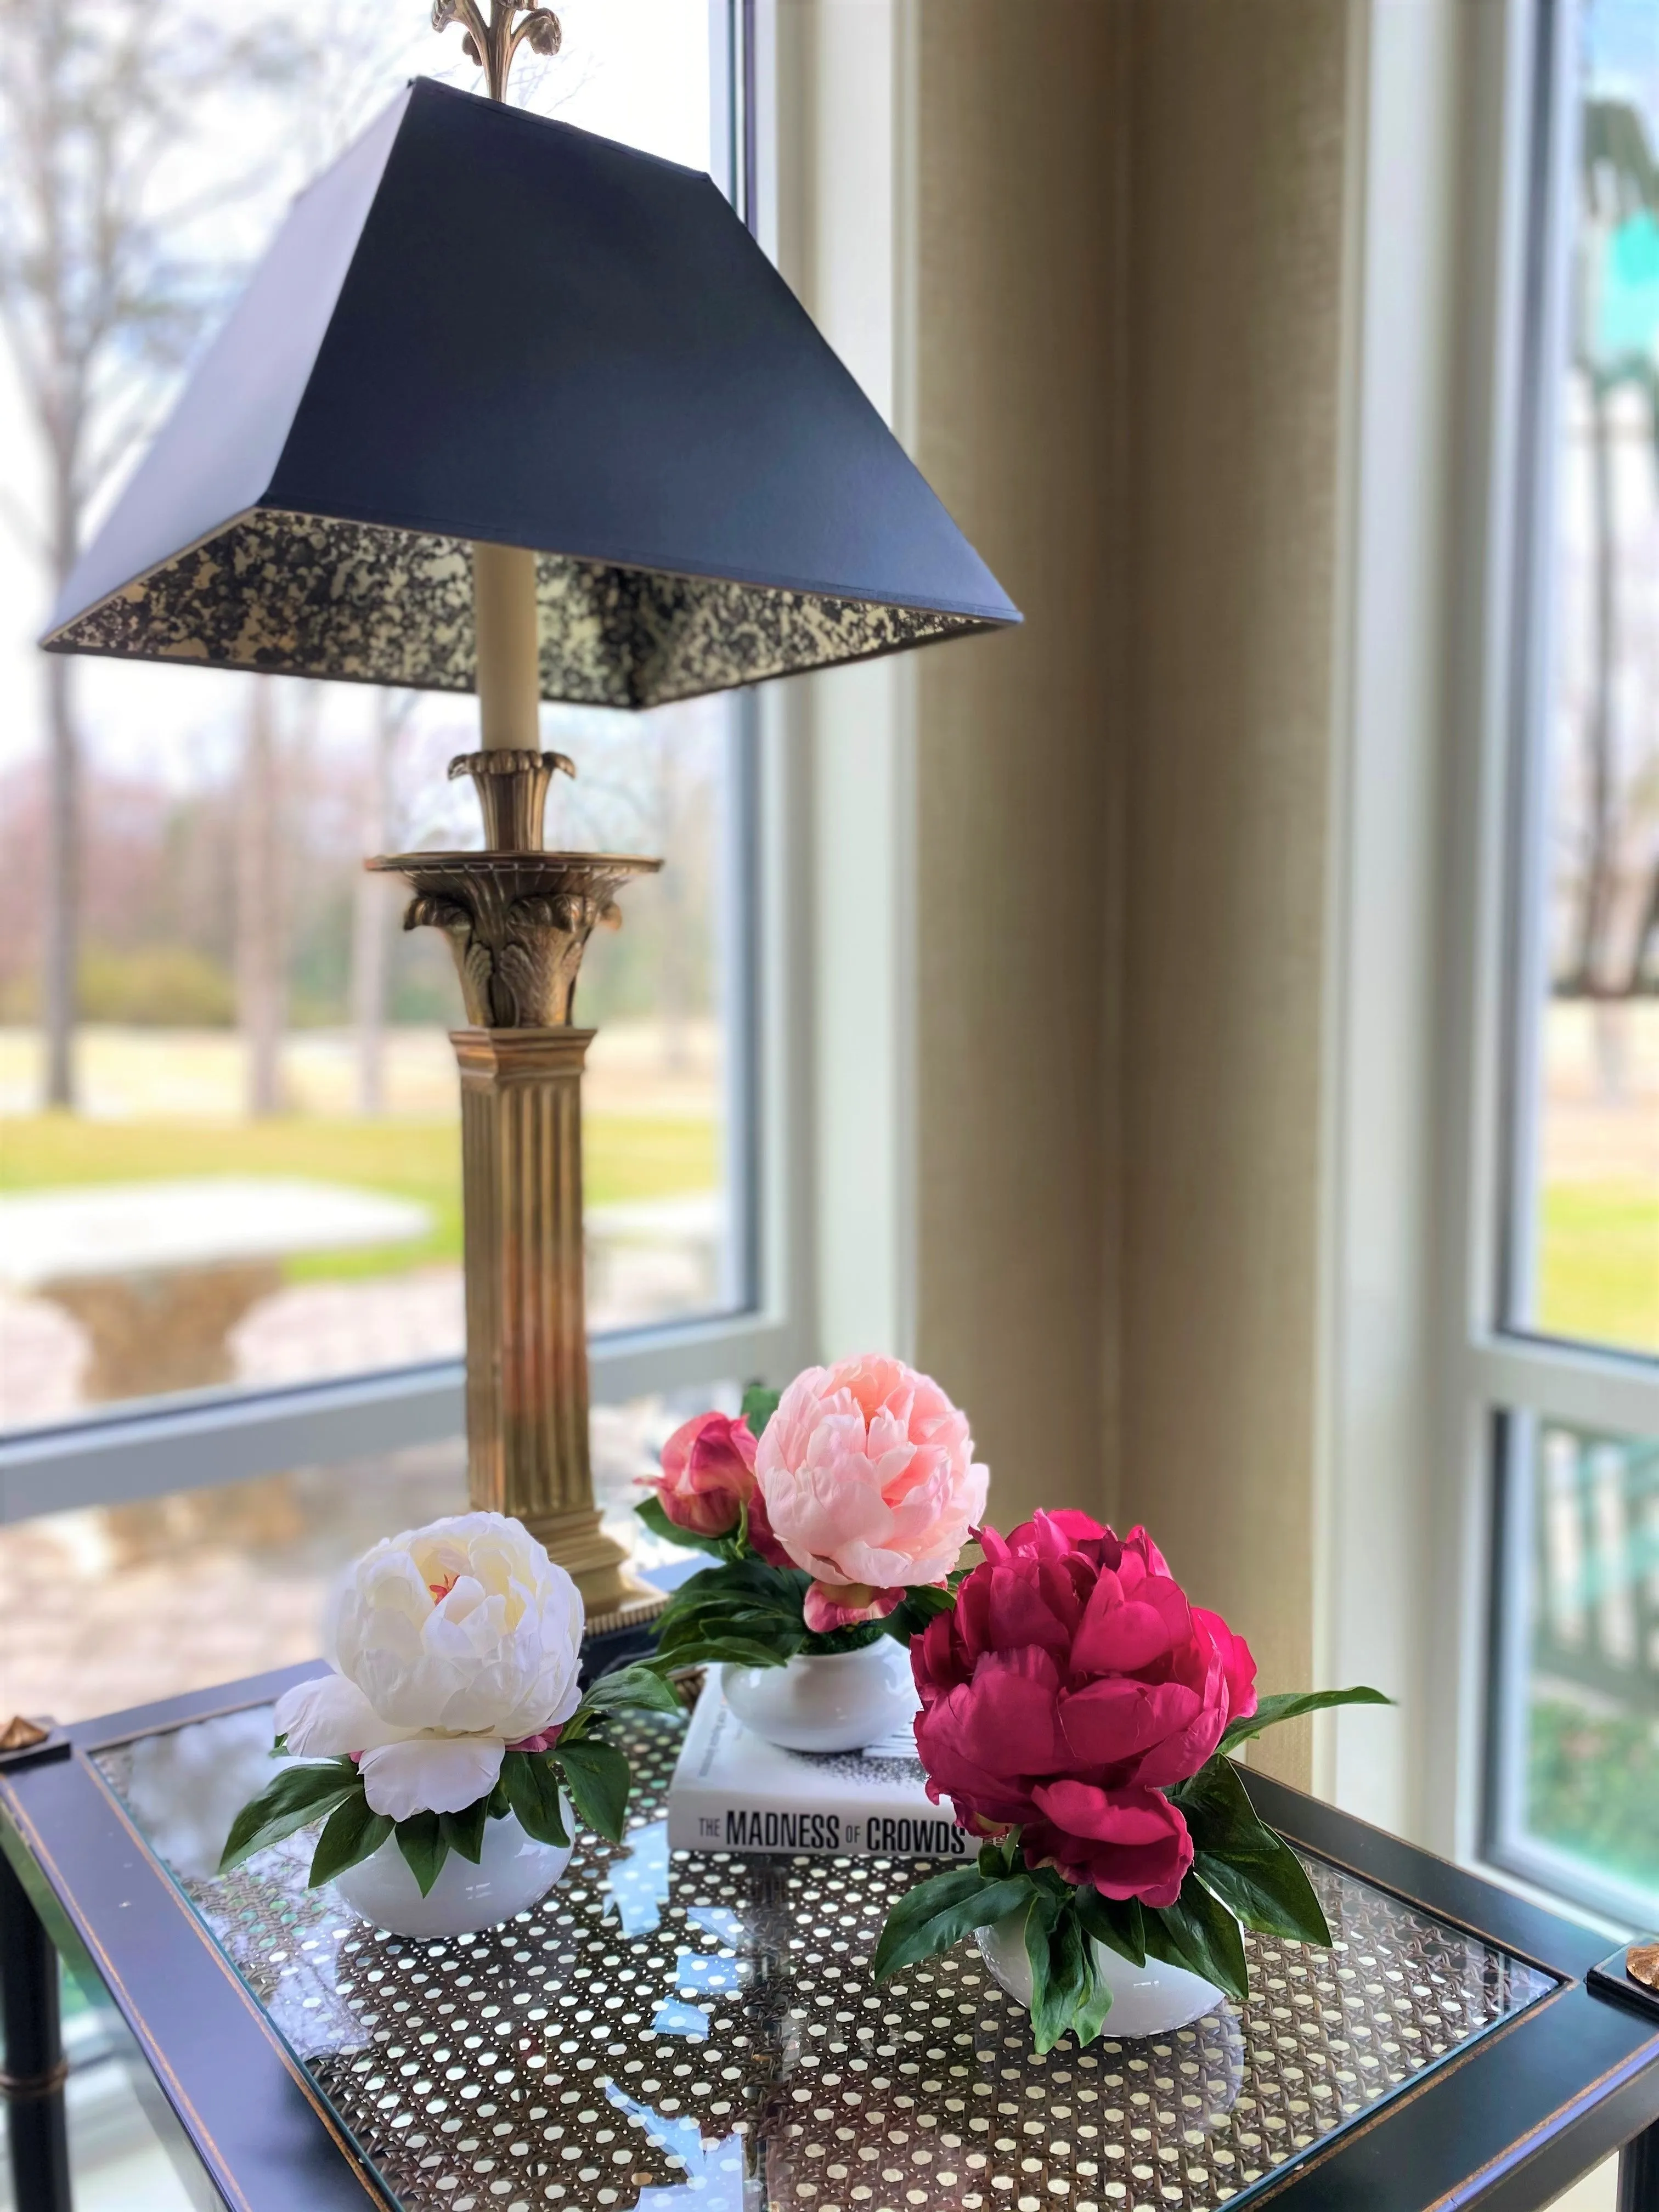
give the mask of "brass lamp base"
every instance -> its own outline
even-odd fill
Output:
[[[415,890],[404,926],[437,926],[448,936],[471,1026],[452,1032],[461,1081],[470,1503],[519,1518],[576,1580],[591,1618],[649,1615],[661,1598],[626,1573],[624,1549],[602,1531],[592,1488],[582,1219],[580,1080],[591,1031],[571,1023],[580,961],[593,927],[618,921],[614,894],[629,878],[659,869],[656,859],[540,850],[543,800],[559,755],[501,750],[462,757],[450,771],[471,773],[483,795],[490,850],[383,855],[367,866],[402,875]]]

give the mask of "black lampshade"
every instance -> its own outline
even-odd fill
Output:
[[[1019,615],[708,178],[559,123],[417,79],[300,201],[60,599],[45,642],[52,648],[448,690],[474,688],[471,540],[536,550],[545,699],[637,708],[1018,620]]]

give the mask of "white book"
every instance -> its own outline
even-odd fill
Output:
[[[690,1721],[668,1793],[668,1844],[672,1848],[764,1852],[806,1852],[964,1861],[975,1856],[979,1843],[927,1796],[924,1773],[908,1729],[854,1752],[825,1754],[793,1752],[765,1741],[744,1727],[724,1701],[718,1668],[711,1668]]]

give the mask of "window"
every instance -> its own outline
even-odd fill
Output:
[[[448,1030],[462,1016],[447,945],[435,932],[400,930],[398,887],[361,870],[365,854],[479,840],[471,792],[445,782],[447,758],[477,745],[473,702],[112,662],[44,660],[33,647],[52,592],[51,560],[21,537],[8,546],[0,851],[17,922],[0,947],[0,1519],[143,1498],[455,1437],[462,1427],[459,1112]],[[594,1399],[602,1406],[783,1368],[794,1358],[800,1269],[787,1208],[790,1053],[757,1042],[789,956],[799,874],[768,826],[788,817],[787,764],[752,700],[735,695],[636,716],[544,708],[543,740],[579,763],[550,802],[550,841],[665,854],[670,866],[624,895],[622,929],[597,938],[583,966],[580,1015],[600,1030],[589,1058],[584,1149]],[[258,3],[222,46],[192,23],[188,101],[167,88],[182,52],[156,46],[154,114],[112,150],[66,121],[54,171],[65,265],[42,270],[39,191],[17,110],[0,117],[19,189],[0,248],[13,347],[4,356],[10,416],[40,430],[7,447],[5,505],[46,543],[70,521],[83,540],[111,487],[176,390],[188,348],[212,328],[296,185],[359,131],[414,69],[473,84],[459,46],[362,0],[348,12]],[[711,172],[747,207],[753,97],[739,0],[567,0],[559,60],[520,67],[514,95],[539,110]],[[53,453],[37,407],[44,307],[85,278],[99,153],[119,156],[121,244],[149,293],[91,363],[91,403],[76,453],[87,496],[52,509]],[[30,112],[96,112],[90,78],[149,65],[148,10],[88,9],[82,40],[58,40],[51,10],[8,79]]]
[[[1494,1330],[1474,1347],[1495,1428],[1497,1632],[1491,1701],[1487,1850],[1498,1863],[1632,1923],[1659,1911],[1659,16],[1645,0],[1562,0],[1540,12],[1522,351],[1525,396],[1517,468],[1523,543],[1515,634],[1505,1132]]]
[[[1577,15],[1567,64],[1575,79],[1565,114],[1548,241],[1562,301],[1540,374],[1539,435],[1553,448],[1547,504],[1537,518],[1549,644],[1535,712],[1532,851],[1517,945],[1522,1002],[1517,1045],[1515,1223],[1509,1317],[1517,1328],[1659,1354],[1659,28],[1651,9],[1626,0],[1587,0]]]
[[[1495,1826],[1517,1864],[1553,1887],[1581,1896],[1634,1924],[1650,1922],[1659,1874],[1659,1441],[1597,1433],[1532,1414],[1515,1414],[1504,1425],[1504,1578],[1508,1589],[1528,1595],[1508,1611],[1497,1747]]]

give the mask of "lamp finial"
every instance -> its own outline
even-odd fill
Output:
[[[458,21],[464,26],[464,52],[485,70],[488,96],[504,102],[509,73],[520,45],[526,40],[535,52],[549,58],[557,54],[562,43],[562,28],[556,15],[545,7],[529,5],[529,0],[489,0],[489,15],[486,21],[483,0],[433,0],[432,25],[440,33]]]

